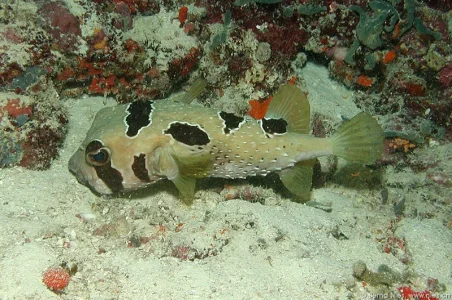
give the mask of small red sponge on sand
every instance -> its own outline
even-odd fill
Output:
[[[61,292],[64,288],[66,288],[69,283],[70,279],[70,275],[68,271],[59,265],[58,267],[52,267],[46,270],[43,274],[43,278],[42,280],[45,285],[51,290],[57,293]]]

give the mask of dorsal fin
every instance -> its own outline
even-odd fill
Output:
[[[273,97],[268,108],[265,118],[272,118],[276,119],[283,118],[288,124],[287,129],[289,132],[293,132],[305,134],[308,134],[310,130],[310,106],[306,94],[293,84],[286,84],[281,86]]]
[[[207,84],[207,81],[201,78],[197,79],[186,93],[180,94],[174,97],[173,100],[176,101],[182,102],[186,104],[189,104],[201,94],[204,90]]]

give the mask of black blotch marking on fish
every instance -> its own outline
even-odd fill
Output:
[[[283,118],[275,119],[269,119],[263,118],[261,121],[261,125],[263,130],[268,134],[285,134],[287,131],[287,127],[288,123]]]
[[[134,156],[134,161],[132,165],[132,169],[135,176],[144,182],[149,182],[151,181],[149,177],[147,168],[146,167],[146,155],[142,153],[138,156]]]
[[[122,182],[123,180],[122,174],[117,170],[111,166],[111,162],[109,162],[109,163],[102,166],[95,166],[94,168],[98,177],[109,187],[112,192],[118,192],[124,189]]]
[[[108,187],[113,192],[118,192],[124,189],[122,182],[123,180],[122,174],[116,169],[112,167],[110,159],[108,162],[103,165],[99,166],[92,166],[95,170],[97,175]],[[104,147],[103,143],[97,140],[94,140],[88,144],[85,150],[85,154],[92,153]]]
[[[177,141],[190,146],[198,145],[207,145],[210,141],[208,135],[205,131],[201,129],[199,125],[192,125],[187,123],[179,122],[171,123],[168,129],[164,131],[165,134],[169,134]]]
[[[152,122],[151,116],[153,109],[153,101],[136,101],[129,104],[126,109],[127,115],[125,118],[126,130],[126,135],[129,137],[136,137],[142,128],[149,126]]]
[[[244,122],[244,118],[236,115],[232,113],[229,113],[222,111],[218,113],[218,116],[223,120],[224,128],[223,126],[223,131],[225,134],[229,134],[230,132],[238,129]]]

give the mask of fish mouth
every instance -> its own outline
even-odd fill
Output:
[[[83,152],[79,150],[79,151],[75,152],[68,162],[68,168],[70,172],[74,175],[79,183],[88,187],[93,191],[97,193],[98,193],[89,182],[92,180],[92,176],[90,176],[89,172],[83,171],[84,168],[88,168],[83,164],[85,164]]]

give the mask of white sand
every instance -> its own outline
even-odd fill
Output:
[[[352,277],[352,264],[359,260],[364,261],[371,270],[376,271],[379,265],[386,264],[396,272],[413,271],[416,275],[409,280],[414,290],[426,289],[427,277],[436,278],[448,288],[449,294],[452,287],[452,234],[446,223],[450,220],[450,200],[442,187],[428,181],[423,173],[404,172],[415,184],[409,187],[404,186],[397,170],[388,171],[385,175],[390,183],[389,203],[383,206],[379,190],[354,189],[335,184],[313,191],[312,200],[332,207],[331,213],[312,207],[291,202],[270,191],[265,205],[239,200],[223,201],[216,191],[202,190],[197,193],[194,205],[189,208],[180,203],[170,184],[158,184],[156,193],[149,189],[130,199],[124,198],[107,200],[98,197],[77,182],[67,169],[67,162],[84,137],[94,115],[103,104],[114,105],[112,100],[95,97],[66,101],[70,111],[69,132],[60,156],[48,171],[31,171],[20,168],[0,169],[0,221],[2,225],[0,239],[0,299],[302,299],[363,299],[379,292],[395,292],[397,287],[409,283],[398,283],[391,287],[364,285]],[[61,297],[54,294],[41,282],[43,270],[62,263],[77,264],[78,270]],[[383,240],[389,236],[405,239],[409,265],[402,262],[403,253],[395,255],[382,252]],[[390,202],[405,196],[407,215],[415,207],[421,212],[433,214],[430,219],[410,214],[397,223]],[[127,242],[134,236],[148,238],[138,247],[128,247]],[[174,249],[187,250],[187,260],[176,259]],[[426,150],[422,153],[437,151],[450,158],[450,147],[445,150],[439,147]],[[347,239],[337,239],[332,234],[343,235]],[[101,247],[106,253],[98,253]]]

